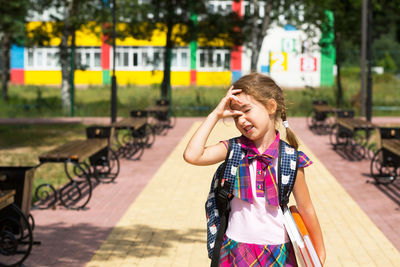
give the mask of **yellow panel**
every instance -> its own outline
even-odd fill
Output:
[[[231,72],[229,71],[225,71],[223,72],[197,72],[197,78],[196,76],[197,85],[211,86],[216,85],[230,85],[231,81]]]
[[[130,37],[123,39],[124,40],[118,39],[116,41],[116,45],[125,46],[165,46],[166,44],[166,32],[159,30],[154,30],[153,35],[150,40],[141,40]],[[173,32],[174,33],[185,30],[185,28],[178,25],[175,25]],[[121,30],[122,30],[126,28],[126,24],[121,23],[116,26]],[[188,44],[184,42],[180,41],[176,41],[178,47],[179,46],[187,46]]]
[[[163,76],[163,72],[161,71],[153,71],[155,72],[149,71],[116,71],[116,73],[117,83],[121,85],[133,84],[140,85],[148,85],[158,83],[159,85],[162,81]]]
[[[86,71],[79,70],[75,71],[75,84],[84,85],[101,85],[102,83],[102,71]]]
[[[174,86],[181,86],[181,85],[185,86],[189,86],[190,84],[190,72],[188,71],[174,71],[176,72],[171,72],[171,85]]]
[[[25,76],[25,84],[36,85],[60,85],[61,83],[61,71],[26,71],[24,72]]]

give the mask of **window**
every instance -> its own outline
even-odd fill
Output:
[[[222,67],[222,61],[221,56],[223,55],[220,54],[215,55],[217,56],[216,61],[216,66],[218,67]]]
[[[230,54],[229,52],[225,52],[224,59],[224,69],[225,69],[229,70],[230,68],[230,60],[231,62]]]
[[[94,55],[94,67],[101,67],[101,56],[100,52],[95,52]]]
[[[172,52],[171,65],[171,67],[176,67],[177,65],[177,52]]]
[[[42,51],[38,51],[37,53],[36,62],[36,66],[42,66],[43,60],[43,53]]]
[[[124,52],[123,55],[123,66],[125,67],[129,66],[129,54],[128,52]]]
[[[220,71],[229,70],[230,68],[230,51],[226,49],[199,49],[198,56],[199,59],[197,67],[199,71]]]
[[[138,66],[138,54],[139,53],[135,52],[133,54],[133,66]]]
[[[29,67],[33,67],[34,65],[34,53],[32,49],[29,49],[28,52],[28,61],[27,66]]]
[[[149,57],[147,52],[142,52],[142,66],[148,66],[150,62]]]
[[[31,70],[60,70],[59,47],[36,47],[34,48],[29,48],[25,50],[25,63],[26,69]],[[84,67],[86,69],[101,68],[101,52],[99,47],[76,47],[75,52],[75,64],[76,68]],[[70,51],[68,51],[69,56]]]
[[[188,67],[188,53],[186,52],[182,52],[181,55],[181,66],[184,67]]]
[[[205,67],[205,56],[204,52],[202,53],[200,53],[200,67],[203,67],[201,68]]]

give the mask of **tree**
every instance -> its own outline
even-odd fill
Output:
[[[195,1],[191,0],[149,0],[139,5],[127,0],[120,0],[118,5],[119,13],[126,24],[124,31],[121,35],[126,36],[130,35],[137,39],[150,39],[155,31],[165,32],[166,38],[163,60],[163,67],[164,74],[161,86],[161,98],[168,98],[170,90],[171,60],[172,49],[178,45],[182,44],[186,44],[193,40],[197,41],[200,37],[202,41],[202,45],[206,45],[218,39],[228,45],[238,44],[242,41],[238,36],[242,34],[237,30],[240,23],[238,16],[232,12],[222,14],[216,13],[210,13],[204,0]],[[193,19],[193,15],[199,18],[198,20]]]
[[[2,64],[1,68],[2,72],[1,74],[2,80],[2,97],[4,101],[8,101],[8,84],[10,77],[10,52],[12,44],[17,44],[22,45],[24,41],[25,33],[25,23],[26,17],[29,7],[28,0],[16,0],[12,1],[4,0],[0,0],[0,34],[1,52]]]
[[[60,38],[59,51],[62,81],[61,84],[61,99],[64,112],[68,112],[71,107],[71,100],[70,96],[71,90],[74,86],[73,76],[75,68],[71,68],[75,62],[75,32],[91,25],[90,22],[95,21],[98,16],[101,16],[101,2],[90,0],[38,0],[34,1],[35,11],[41,14],[46,10],[50,12],[50,21],[42,21],[39,26],[32,30],[28,33],[30,45],[49,45],[49,41],[53,38]],[[94,26],[89,29],[96,31]],[[51,27],[48,26],[51,22]]]
[[[260,52],[264,38],[267,36],[269,28],[273,25],[279,25],[288,21],[294,22],[296,24],[297,19],[299,16],[299,12],[302,1],[294,0],[273,1],[269,0],[251,0],[245,8],[245,15],[243,19],[243,31],[244,43],[251,51],[251,61],[250,63],[251,71],[257,71],[257,64],[259,60]]]
[[[341,106],[343,103],[343,88],[341,78],[341,71],[342,63],[344,60],[342,50],[342,46],[345,42],[360,43],[361,29],[361,0],[352,1],[350,0],[327,0],[321,1],[309,0],[304,2],[302,7],[303,17],[303,23],[306,23],[310,25],[315,25],[320,32],[334,31],[334,43],[336,55],[335,62],[337,67],[336,84],[337,85],[336,102],[337,106]],[[332,19],[327,14],[328,9],[333,16],[333,23],[331,23]],[[326,44],[320,43],[322,50]]]

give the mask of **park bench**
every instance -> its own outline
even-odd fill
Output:
[[[371,176],[372,176],[377,184],[386,184],[391,183],[396,180],[397,176],[399,176],[400,164],[400,126],[379,126],[377,133],[379,134],[378,139],[377,146],[377,150],[371,160],[370,167]]]
[[[40,165],[46,163],[64,163],[64,169],[69,182],[62,187],[57,191],[51,184],[42,184],[37,187],[35,191],[35,196],[39,201],[35,204],[39,208],[48,208],[52,206],[59,200],[61,204],[70,209],[83,209],[87,204],[91,198],[93,186],[91,180],[92,176],[99,183],[106,183],[114,181],[118,175],[120,167],[117,153],[111,149],[112,128],[105,126],[90,126],[86,130],[87,139],[71,141],[39,156]]]
[[[332,123],[329,116],[330,114],[334,114],[337,110],[337,109],[327,104],[327,101],[321,100],[314,100],[312,103],[312,110],[309,116],[307,116],[307,122],[309,129],[313,131],[318,134],[324,134],[328,133]]]
[[[115,132],[115,139],[117,143],[118,147],[118,154],[128,159],[138,160],[142,155],[144,151],[145,145],[151,145],[154,141],[154,137],[151,141],[149,136],[146,140],[142,138],[144,138],[148,132],[149,126],[147,122],[147,111],[132,111],[130,117],[122,119],[116,122],[111,124],[111,126]]]
[[[0,255],[0,266],[18,266],[24,262],[31,252],[33,245],[39,245],[41,243],[33,240],[34,221],[33,217],[30,213],[32,194],[32,186],[35,167],[0,167]]]
[[[332,127],[330,135],[330,142],[337,151],[341,153],[345,153],[348,159],[353,160],[360,160],[371,154],[368,148],[367,148],[371,134],[371,131],[375,130],[376,125],[372,123],[361,118],[354,118],[354,111],[350,110],[340,110],[336,111],[336,115],[335,122]],[[341,149],[336,149],[339,147]]]
[[[171,110],[170,105],[170,101],[166,99],[159,99],[161,100],[157,100],[155,105],[146,108],[145,110],[149,112],[149,114],[153,119],[152,125],[154,126],[156,134],[163,135],[165,135],[169,129],[174,127],[176,122],[176,119]]]

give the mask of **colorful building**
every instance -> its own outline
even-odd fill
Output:
[[[284,28],[275,27],[270,30],[262,45],[258,65],[258,71],[269,74],[282,86],[299,87],[306,85],[316,86],[333,84],[333,60],[326,60],[326,56],[321,56],[321,52],[307,44],[305,33],[288,25]],[[202,85],[207,86],[228,85],[243,75],[250,72],[250,61],[251,51],[245,47],[236,47],[232,49],[228,47],[220,46],[210,49],[200,46],[198,41],[190,44],[179,46],[172,50],[172,63],[171,82],[172,86]],[[165,33],[155,32],[150,41],[131,38],[116,41],[116,75],[118,84],[123,85],[129,84],[148,85],[161,83],[163,78],[162,59],[165,42]],[[61,84],[61,70],[58,61],[58,45],[61,41],[54,38],[47,47],[26,48],[13,45],[11,51],[11,80],[13,84],[55,85]],[[75,70],[75,84],[80,85],[98,85],[110,83],[110,70],[112,69],[113,55],[112,47],[102,37],[85,30],[76,33],[76,41],[77,65],[81,66],[86,70]],[[209,10],[231,10],[241,15],[249,11],[250,4],[246,1],[209,1]],[[35,27],[38,22],[29,22],[27,27]],[[193,19],[198,19],[193,15]]]

